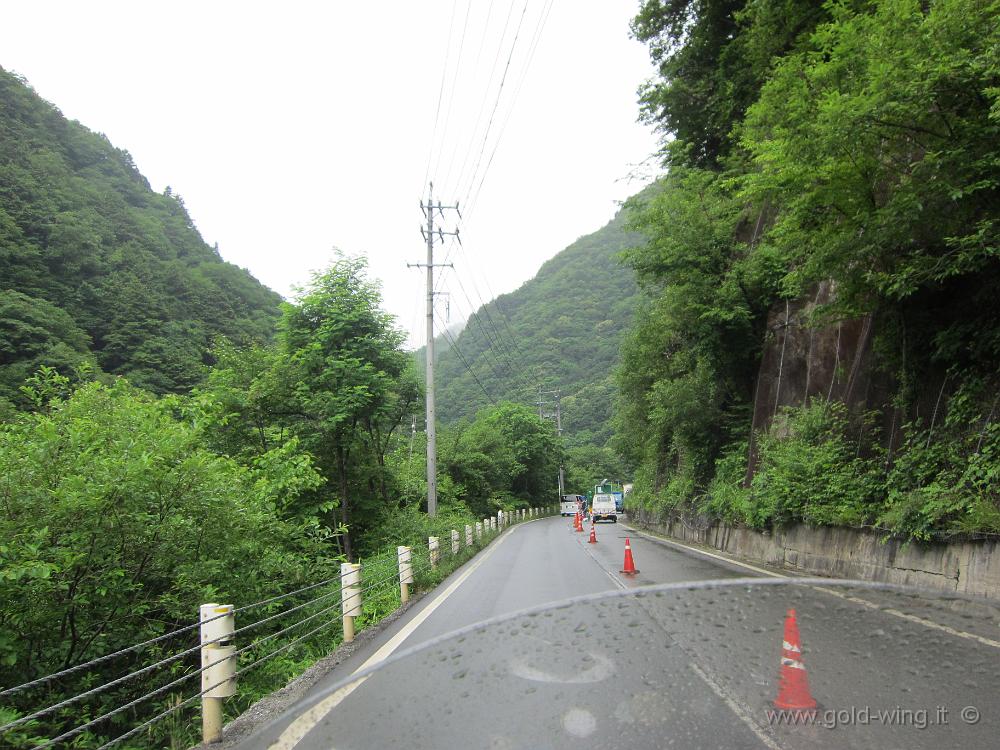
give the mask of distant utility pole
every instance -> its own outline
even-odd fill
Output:
[[[539,418],[550,418],[555,417],[557,428],[557,434],[560,438],[562,433],[561,420],[561,402],[560,391],[556,390],[552,391],[543,391],[539,388],[537,404],[539,408]],[[543,400],[543,394],[548,395],[554,395],[556,409],[554,413],[545,413],[543,408],[545,404],[552,403],[551,401]],[[558,484],[560,499],[564,492],[564,468],[561,464],[559,470]]]
[[[443,210],[455,210],[461,219],[458,202],[453,206],[442,206],[440,201],[435,205],[432,199],[433,183],[429,183],[428,202],[420,204],[427,222],[426,229],[422,225],[420,229],[427,246],[427,260],[425,264],[407,264],[407,267],[426,267],[427,303],[426,324],[427,334],[426,357],[426,423],[427,445],[427,502],[428,516],[436,516],[437,504],[435,404],[434,389],[434,338],[433,315],[434,305],[433,254],[435,237],[442,243],[445,236],[453,236],[459,239],[459,231],[448,232],[434,228],[433,217],[436,210],[444,218]],[[454,267],[450,264],[436,264],[440,266]]]

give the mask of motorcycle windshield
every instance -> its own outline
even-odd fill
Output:
[[[282,732],[272,747],[325,748],[575,748],[995,748],[1000,734],[1000,611],[995,603],[888,586],[818,579],[733,579],[715,582],[664,585],[573,599],[479,624],[404,652],[316,697]]]

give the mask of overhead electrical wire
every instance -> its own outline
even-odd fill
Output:
[[[448,57],[450,53],[450,44],[455,13],[457,6],[457,0],[453,1],[446,48],[445,63],[443,68],[431,139],[430,147],[428,154],[427,163],[423,185],[427,185],[430,175],[430,169],[436,137],[446,78],[448,63]]]
[[[514,1],[512,0],[499,39],[488,79],[482,90],[482,94],[474,125],[470,132],[470,138],[466,144],[465,153],[456,181],[460,185],[470,156],[471,156],[492,86],[502,55],[503,45],[514,7]],[[481,39],[474,70],[478,70],[493,8],[493,3],[491,2],[484,25],[483,34]],[[451,187],[451,176],[455,159],[459,150],[459,145],[457,140],[448,167],[444,184]]]
[[[498,405],[496,401],[489,393],[472,368],[465,356],[457,346],[456,342],[447,331],[441,331],[442,335],[449,341],[450,345],[462,362],[466,370],[474,380],[487,399],[493,406]]]
[[[455,93],[458,77],[461,70],[462,58],[464,50],[465,38],[473,3],[469,2],[466,7],[466,13],[459,45],[458,55],[452,80],[451,91],[448,97],[448,108],[445,118],[445,124],[442,133],[441,146],[438,150],[438,155],[434,169],[435,175],[440,165],[441,155],[448,136],[449,127],[451,122],[451,114],[455,99]],[[445,72],[447,69],[447,62],[446,60]]]
[[[494,358],[494,363],[487,359],[484,360],[493,373],[495,379],[499,382],[503,382],[504,378],[502,371],[505,367],[498,359]],[[446,333],[450,342],[456,341],[447,328],[441,328],[439,332],[443,337]]]
[[[500,142],[514,111],[514,105],[523,86],[538,47],[554,1],[548,0],[539,14],[530,40],[525,62],[499,131],[492,144],[485,168],[480,171],[499,111],[529,7],[529,0],[525,0],[509,47],[494,101],[481,141],[472,174],[468,176],[463,199],[466,218],[474,212],[484,183],[498,151]],[[494,311],[500,317],[504,331],[497,324],[476,282],[473,263],[461,244],[452,239],[446,250],[445,264],[454,252],[454,245],[458,244],[470,269],[469,280],[480,303],[477,311],[458,273],[453,274],[470,308],[469,322],[474,317],[487,344],[485,350],[496,364],[486,361],[495,374],[498,366],[510,373],[509,381],[517,390],[530,388],[532,377],[527,371],[529,367],[506,314],[496,299],[487,279],[486,284],[492,299]],[[474,143],[501,57],[516,2],[511,2],[491,68],[490,79],[484,91],[473,132],[473,140],[469,142],[459,173],[461,184],[470,157],[474,152]],[[467,9],[458,56],[454,72],[445,123],[447,131],[455,98],[469,18]],[[477,69],[483,53],[493,7],[491,2],[483,28],[475,63]],[[445,185],[450,183],[452,170],[458,151],[457,145],[449,161]],[[440,165],[445,138],[443,139],[434,168]],[[442,78],[442,92],[447,75],[448,56]],[[440,274],[435,292],[444,282],[445,274]],[[442,93],[435,120],[435,136],[440,109]],[[466,359],[464,363],[471,373],[471,367]],[[449,48],[452,28],[450,24],[449,31]],[[514,385],[517,380],[526,381]],[[449,331],[448,338],[454,340]],[[462,353],[456,347],[456,354]]]
[[[468,203],[471,187],[479,170],[479,166],[488,141],[489,134],[502,96],[507,77],[520,34],[521,29],[526,13],[529,0],[525,0],[521,15],[515,33],[499,85],[496,97],[484,135],[470,185],[463,197],[463,202]]]
[[[470,323],[474,318],[487,342],[487,348],[498,361],[502,358],[512,378],[525,379],[529,378],[522,364],[511,353],[502,340],[499,332],[489,315],[487,306],[482,305],[479,310],[471,314],[469,319]],[[471,308],[472,302],[461,281],[461,277],[456,275],[455,279]],[[492,337],[486,328],[486,323],[495,331]],[[485,318],[479,311],[485,312]]]

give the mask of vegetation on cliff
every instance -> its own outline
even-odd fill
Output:
[[[1000,531],[1000,431],[995,420],[1000,379],[1000,311],[993,298],[1000,282],[1000,3],[977,0],[886,0],[815,3],[798,0],[648,0],[633,22],[634,35],[647,43],[661,75],[642,90],[643,115],[666,134],[665,160],[670,171],[656,196],[636,202],[636,227],[649,241],[624,256],[641,280],[645,296],[642,311],[622,350],[617,445],[639,468],[635,498],[646,507],[663,512],[703,512],[756,527],[789,521],[874,526],[919,539],[952,532]],[[892,393],[879,403],[839,405],[805,395],[769,416],[760,434],[750,434],[763,350],[784,332],[768,327],[774,306],[800,297],[824,282],[837,291],[809,320],[814,329],[865,316],[872,326],[872,368]]]

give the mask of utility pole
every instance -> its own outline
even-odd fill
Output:
[[[435,517],[437,508],[436,458],[435,397],[434,389],[434,336],[433,317],[434,287],[433,270],[435,266],[433,259],[435,236],[442,243],[446,235],[459,238],[459,231],[446,232],[439,228],[435,232],[433,219],[435,210],[444,218],[444,209],[455,210],[461,219],[458,202],[453,206],[442,206],[440,200],[435,207],[432,199],[433,183],[429,183],[428,202],[420,204],[427,222],[426,229],[422,225],[420,230],[426,242],[427,254],[425,264],[407,264],[407,267],[426,267],[427,299],[426,328],[427,339],[426,350],[426,423],[427,445],[427,508],[429,516]],[[440,266],[454,267],[450,264],[436,264]]]
[[[561,438],[562,433],[561,420],[561,406],[560,391],[556,390],[552,391],[543,391],[539,387],[539,394],[537,404],[539,408],[539,418],[550,418],[555,415],[557,428],[557,435]],[[545,404],[551,402],[543,400],[543,393],[547,395],[554,395],[555,399],[556,410],[554,414],[552,413],[545,414],[543,408]],[[561,464],[559,470],[558,484],[560,499],[564,493],[564,468]]]

